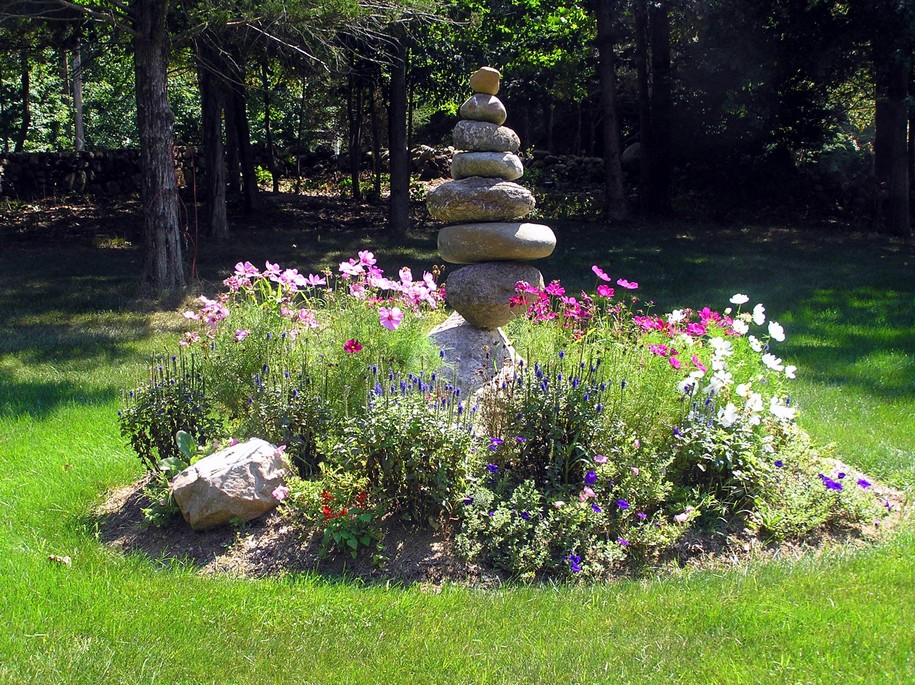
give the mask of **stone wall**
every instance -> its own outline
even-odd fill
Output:
[[[103,196],[113,198],[132,194],[139,191],[141,182],[139,149],[121,149],[78,152],[0,153],[0,197],[18,200],[29,200],[66,195],[71,193]],[[199,169],[199,162],[194,148],[181,146],[175,149],[175,156],[179,187],[185,187]]]

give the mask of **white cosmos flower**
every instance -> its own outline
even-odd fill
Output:
[[[718,413],[718,420],[721,425],[726,428],[731,427],[737,421],[739,414],[738,408],[734,404],[728,403],[724,409],[720,409]]]
[[[722,357],[733,355],[733,350],[731,342],[721,337],[715,337],[710,340],[709,343],[715,351],[715,355]]]
[[[757,303],[754,307],[752,314],[753,321],[756,325],[761,326],[765,321],[765,308],[762,303]]]
[[[749,301],[749,297],[745,294],[737,293],[730,298],[730,302],[737,305],[741,305]]]
[[[752,414],[756,414],[763,411],[764,406],[761,393],[752,392],[749,396],[745,404],[745,408]]]
[[[686,318],[684,311],[681,309],[676,309],[671,312],[667,315],[668,323],[673,325],[678,323],[682,321]]]
[[[770,321],[768,325],[768,332],[770,336],[774,339],[779,342],[783,342],[785,339],[785,335],[783,327],[779,323],[774,321]]]
[[[711,361],[711,367],[713,371],[721,371],[726,369],[726,363],[722,358],[714,357]]]
[[[693,337],[685,333],[681,333],[674,339],[674,343],[684,347],[688,347],[694,345],[695,341]]]
[[[777,418],[785,420],[793,420],[796,414],[796,410],[795,408],[784,405],[777,396],[773,396],[770,401],[770,413]]]
[[[761,342],[753,335],[748,335],[747,339],[752,349],[756,352],[761,352],[763,347]]]
[[[796,371],[797,367],[793,365],[786,365],[784,369],[785,374],[788,379],[796,379]]]
[[[763,355],[762,358],[763,363],[770,369],[777,371],[781,371],[785,368],[782,363],[781,359],[770,353],[766,353],[768,354]]]
[[[738,318],[732,322],[732,329],[741,336],[746,334],[748,332],[749,328],[748,324]]]
[[[746,383],[743,383],[736,386],[735,391],[736,394],[741,397],[748,398],[750,395],[751,390],[750,388],[750,384]]]

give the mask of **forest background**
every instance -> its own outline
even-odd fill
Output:
[[[915,6],[904,0],[590,0],[453,0],[438,3],[353,0],[306,0],[155,2],[148,0],[5,0],[0,6],[0,164],[15,163],[17,153],[140,148],[144,220],[144,280],[158,290],[186,284],[185,235],[177,204],[188,183],[174,174],[176,150],[192,151],[205,171],[193,188],[201,202],[207,240],[227,239],[226,207],[236,198],[243,211],[257,212],[264,189],[298,189],[329,169],[340,175],[335,187],[355,202],[387,200],[389,233],[402,237],[410,227],[411,162],[421,145],[446,147],[471,71],[487,63],[504,74],[501,96],[527,153],[527,181],[548,194],[566,183],[599,185],[593,210],[614,223],[635,215],[678,215],[718,219],[749,211],[774,217],[809,215],[836,225],[903,237],[911,236],[911,193],[915,170]],[[564,176],[549,173],[551,164],[564,155],[586,160]],[[0,191],[9,202],[23,199],[8,182]]]

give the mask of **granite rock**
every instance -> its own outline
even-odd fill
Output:
[[[451,171],[453,179],[461,179],[476,176],[495,178],[511,181],[518,179],[523,175],[523,166],[519,156],[509,152],[460,152],[455,154],[452,160]]]
[[[443,227],[438,233],[438,252],[446,262],[457,264],[470,264],[491,261],[509,260],[520,261],[539,259],[549,256],[555,248],[556,238],[550,227],[540,224],[516,222],[490,222],[482,223],[459,224]]]
[[[509,299],[515,295],[515,284],[519,281],[524,281],[539,288],[544,288],[543,277],[539,270],[527,264],[512,262],[487,262],[466,266],[450,274],[446,281],[446,302],[469,323],[474,326],[485,329],[496,329],[514,318],[525,314],[528,309],[524,306],[510,307]]]
[[[452,135],[454,147],[459,150],[478,151],[510,152],[517,153],[520,148],[520,138],[512,129],[489,122],[466,120],[457,122]]]
[[[500,125],[507,119],[507,113],[503,104],[497,97],[483,93],[477,93],[472,96],[460,106],[459,111],[460,118],[477,121],[491,122]]]
[[[431,216],[441,221],[455,223],[486,221],[509,221],[521,218],[530,212],[535,206],[534,197],[529,190],[513,182],[479,177],[471,177],[465,179],[449,181],[430,191],[427,195],[427,208]]]

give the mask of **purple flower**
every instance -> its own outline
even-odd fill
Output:
[[[592,510],[596,513],[602,513],[602,509],[595,503],[590,504]]]
[[[884,504],[883,505],[887,510],[888,511],[892,511],[893,507],[893,505],[888,501],[890,500],[885,500]]]
[[[625,547],[630,545],[630,542],[621,537],[620,536],[617,540],[618,544]]]
[[[643,512],[639,511],[636,515],[639,520],[643,521],[647,519],[647,515]]]
[[[474,502],[474,498],[472,497],[467,497],[462,500],[463,505],[470,505]]]
[[[522,511],[520,515],[523,520],[529,520],[530,518],[530,513],[526,511]]]
[[[520,444],[527,442],[527,438],[524,437],[519,435],[520,436],[516,436],[516,442]]]
[[[846,477],[846,473],[844,472],[840,472],[837,474],[837,478],[840,479],[840,480],[845,478]]]
[[[624,510],[628,509],[630,506],[628,501],[624,499],[619,499],[616,503],[619,509]]]
[[[857,483],[860,487],[865,489],[871,487],[871,483],[865,479],[863,478],[859,478],[857,482]]]
[[[581,564],[581,557],[578,555],[568,555],[566,558],[570,565],[570,569],[572,573],[578,573],[582,571]]]
[[[784,465],[783,461],[779,459],[774,461],[774,466],[777,468],[782,468]]]
[[[844,488],[841,484],[834,480],[821,473],[818,474],[824,485],[827,489],[836,491],[840,491]]]
[[[498,465],[490,463],[486,467],[489,472],[495,474],[499,472],[499,468]]]
[[[496,451],[499,445],[503,444],[503,439],[496,437],[490,437],[490,444],[488,448],[491,451]]]
[[[588,471],[585,476],[584,481],[585,484],[590,486],[595,484],[597,480],[597,474],[593,471]]]

